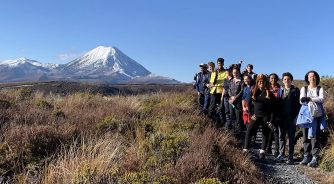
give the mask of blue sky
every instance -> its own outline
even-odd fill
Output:
[[[267,0],[200,0],[99,0],[34,0],[28,1],[6,0],[0,2],[0,61],[25,57],[42,62],[57,63],[65,63],[85,52],[90,50],[100,45],[116,47],[154,73],[165,76],[171,77],[184,82],[191,82],[194,74],[198,71],[198,64],[210,61],[215,61],[219,57],[225,58],[225,65],[236,63],[242,58],[246,64],[250,63],[254,64],[254,71],[258,73],[270,73],[275,72],[280,75],[284,72],[289,71],[298,79],[302,79],[307,70],[317,70],[320,75],[333,75],[334,61],[334,1],[290,0],[271,1]]]

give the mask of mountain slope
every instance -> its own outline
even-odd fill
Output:
[[[139,76],[145,76],[151,73],[141,65],[123,53],[118,49],[114,47],[99,46],[80,57],[63,66],[61,69],[61,73],[79,76],[87,76],[85,75],[94,76],[106,76],[113,75],[117,74],[126,76],[126,78],[131,78]]]
[[[0,81],[5,82],[26,81],[40,81],[47,80],[47,75],[52,69],[53,68],[57,67],[57,65],[51,64],[43,64],[37,61],[28,59],[26,58],[18,58],[20,59],[12,60],[8,60],[1,62],[0,63]]]

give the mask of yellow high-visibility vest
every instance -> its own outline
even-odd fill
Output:
[[[221,93],[220,94],[223,92],[224,82],[226,79],[226,75],[227,75],[225,70],[221,71],[217,71],[217,70],[211,73],[210,81],[210,84],[213,84],[216,78],[216,81],[214,85],[215,86],[211,88],[210,93],[211,94]]]

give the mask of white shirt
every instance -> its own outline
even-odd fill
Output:
[[[317,94],[317,87],[313,88],[312,88],[308,86],[307,93],[307,97],[310,97],[313,102],[319,103],[323,103],[324,99],[324,91],[322,87],[320,88],[319,93],[319,97]],[[306,97],[305,91],[305,87],[302,87],[300,91],[300,100],[302,97]]]

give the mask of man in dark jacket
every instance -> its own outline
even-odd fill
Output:
[[[291,84],[293,80],[293,77],[291,73],[287,72],[282,74],[282,78],[283,84],[284,84],[280,90],[280,95],[282,106],[281,104],[282,112],[281,110],[282,116],[281,123],[279,127],[280,131],[279,138],[279,155],[276,159],[281,160],[283,159],[285,154],[286,134],[288,134],[289,142],[289,148],[287,164],[294,164],[293,156],[294,152],[295,133],[296,129],[296,123],[295,121],[299,111],[300,107],[299,98],[300,94],[300,90],[296,87]]]

